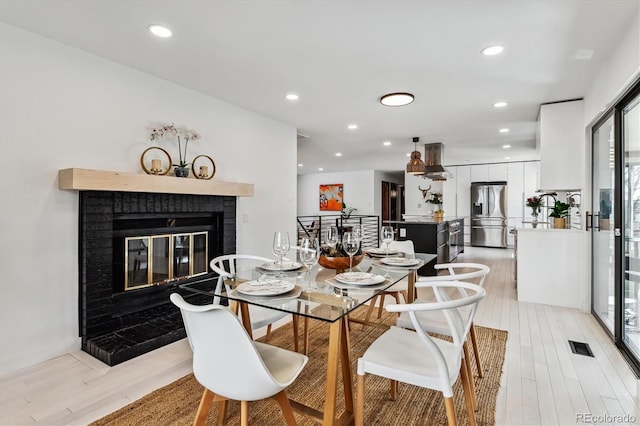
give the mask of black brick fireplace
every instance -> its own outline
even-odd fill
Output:
[[[176,231],[186,230],[194,231],[194,223],[204,226],[208,231],[208,260],[221,254],[235,252],[236,238],[236,196],[224,196],[121,192],[80,191],[79,272],[79,324],[83,350],[109,365],[117,364],[180,339],[186,336],[179,310],[170,303],[169,296],[172,292],[179,291],[179,285],[190,281],[213,279],[212,273],[207,273],[191,279],[173,280],[157,285],[125,291],[122,286],[123,262],[121,257],[123,234],[121,223],[144,223],[144,234],[166,233],[176,226]],[[201,298],[201,296],[181,292],[186,298]],[[149,229],[149,223],[161,223],[157,228]],[[211,303],[205,300],[192,300],[193,303]]]

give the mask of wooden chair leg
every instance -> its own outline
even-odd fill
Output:
[[[271,335],[272,324],[270,324],[267,326],[266,337],[265,335],[265,340],[269,340]]]
[[[292,324],[293,332],[294,346],[294,350],[295,352],[299,352],[299,333],[298,335],[299,327],[299,317],[296,315],[292,315]]]
[[[380,319],[382,315],[384,304],[387,292],[383,292],[379,297],[379,301],[380,301],[378,309],[378,313],[377,318]]]
[[[241,426],[247,426],[249,425],[248,420],[249,415],[249,411],[248,407],[249,403],[248,401],[241,401]]]
[[[469,380],[469,387],[472,393],[472,398],[473,408],[476,412],[478,408],[477,403],[477,399],[474,378],[473,380],[473,375],[471,369],[470,356],[469,358],[470,353],[468,349],[468,345],[466,340],[463,345],[463,351],[464,355],[463,364],[465,366]]]
[[[217,424],[218,426],[222,426],[225,424],[225,420],[227,412],[228,404],[228,400],[224,400],[219,402],[218,413]]]
[[[448,422],[448,426],[457,426],[457,421],[456,417],[453,397],[445,397],[445,405]]]
[[[204,425],[212,403],[215,396],[215,394],[209,390],[205,388],[203,393],[201,399],[193,424],[195,426]]]
[[[309,337],[308,328],[309,318],[305,316],[303,322],[304,331],[303,342],[303,351],[304,355],[308,355],[309,347]]]
[[[475,328],[474,324],[472,324],[470,331],[472,346],[473,349],[476,366],[478,377],[482,379],[483,375],[480,358],[476,335]]]
[[[468,373],[468,369],[463,363],[460,368],[460,374],[465,398],[466,408],[470,426],[476,426],[475,411],[473,402],[474,396],[471,391],[470,382],[470,378]]]
[[[366,313],[365,321],[368,322],[375,306],[376,301],[378,300],[380,296],[378,295],[371,299],[369,306],[367,310],[367,315]],[[362,325],[362,329],[363,331],[366,325],[366,324],[364,324]]]
[[[364,426],[364,383],[365,375],[357,375],[357,392],[355,412],[354,414],[355,426]]]
[[[390,380],[390,398],[393,402],[394,401],[398,398],[397,397],[398,381],[396,380]]]
[[[290,402],[284,389],[277,394],[273,398],[277,401],[280,406],[286,420],[287,425],[291,426],[297,424]]]

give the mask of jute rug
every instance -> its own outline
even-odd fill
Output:
[[[396,401],[389,400],[389,381],[372,375],[367,375],[365,385],[365,425],[447,425],[447,419],[442,395],[438,392],[400,383]],[[117,425],[192,425],[203,389],[191,373],[164,387],[93,423],[92,426]],[[475,377],[475,366],[472,366],[478,400],[476,420],[479,425],[493,425],[496,401],[506,346],[507,332],[476,326],[484,377]],[[288,389],[288,397],[321,411],[324,401],[326,366],[326,355],[328,347],[328,324],[317,321],[310,321],[310,360],[301,375]],[[273,399],[249,403],[250,425],[284,425],[285,421],[278,405]],[[354,324],[351,328],[350,335],[355,389],[357,359],[383,330]],[[291,323],[274,330],[269,340],[270,344],[293,349]],[[468,424],[462,388],[459,379],[454,388],[456,412],[459,424]],[[227,425],[239,425],[240,404],[234,401],[229,403]],[[344,400],[341,383],[339,383],[338,414],[344,411]],[[300,425],[316,425],[309,418],[296,414],[296,419]],[[217,413],[217,404],[213,404],[207,423],[213,426]],[[390,325],[395,323],[395,314],[385,312],[382,321]],[[361,308],[353,316],[364,317],[366,311]]]

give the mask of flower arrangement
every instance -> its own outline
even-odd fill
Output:
[[[433,204],[442,204],[442,193],[434,192],[428,192],[424,198],[425,202]]]
[[[188,166],[190,163],[186,161],[186,155],[188,142],[192,140],[196,140],[200,138],[200,135],[194,130],[188,129],[184,127],[177,127],[172,124],[156,124],[150,128],[149,135],[151,141],[162,139],[166,137],[176,137],[178,141],[179,163],[177,164],[173,164],[174,167],[179,167],[183,168]],[[185,140],[184,149],[182,151],[181,143],[181,137]]]
[[[540,212],[540,208],[542,203],[542,201],[540,197],[535,196],[526,199],[526,206],[532,208],[532,213],[535,215]]]

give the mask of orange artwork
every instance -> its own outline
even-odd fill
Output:
[[[343,195],[343,184],[321,184],[319,187],[319,203],[320,211],[342,211]]]

